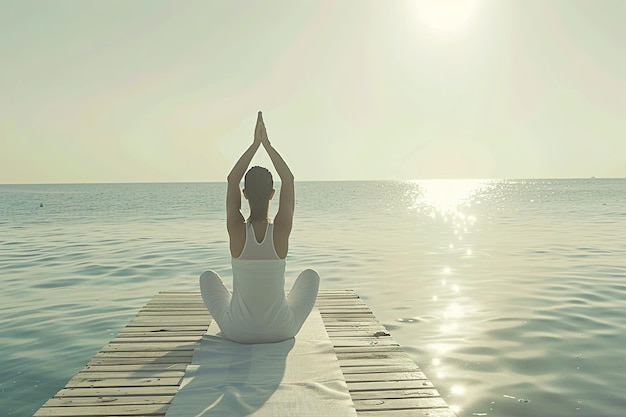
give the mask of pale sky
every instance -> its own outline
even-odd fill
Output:
[[[297,180],[341,180],[380,179],[626,177],[626,0],[429,0],[251,1],[5,0],[0,3],[0,183],[223,181],[242,151],[251,143],[257,111],[262,109],[271,141],[291,166]],[[254,160],[254,164],[268,164],[266,156]]]

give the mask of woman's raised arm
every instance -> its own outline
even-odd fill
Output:
[[[260,132],[260,139],[263,146],[271,160],[281,180],[281,184],[279,204],[279,208],[275,218],[275,223],[281,227],[288,235],[291,230],[295,205],[295,194],[294,177],[290,169],[287,164],[275,148],[270,143],[264,123],[261,112],[259,112],[259,118],[261,127]]]
[[[226,203],[227,209],[227,227],[230,233],[233,227],[237,227],[245,222],[245,218],[241,212],[241,196],[240,183],[250,163],[261,143],[262,130],[266,130],[262,126],[262,121],[261,114],[259,111],[253,142],[241,156],[228,175],[227,180],[227,199]]]

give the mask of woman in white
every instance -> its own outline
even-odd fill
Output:
[[[219,326],[223,336],[238,343],[270,343],[289,339],[295,336],[312,310],[318,291],[320,278],[316,271],[308,269],[301,272],[287,297],[284,291],[286,259],[295,206],[295,191],[293,174],[283,159],[269,141],[261,112],[259,111],[252,145],[245,151],[228,175],[227,202],[227,225],[232,259],[233,285],[232,293],[228,290],[219,276],[213,271],[205,271],[200,277],[200,288],[205,305]],[[281,181],[279,207],[273,222],[268,219],[269,204],[274,194],[272,175],[267,169],[258,166],[246,171],[254,155],[261,145],[267,152]],[[250,215],[246,221],[241,211],[241,194],[239,186],[245,172],[243,195],[250,205]]]

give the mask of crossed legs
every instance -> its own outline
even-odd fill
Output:
[[[310,269],[306,269],[300,273],[293,285],[287,297],[287,303],[294,314],[295,322],[297,328],[296,332],[298,331],[314,307],[319,288],[320,278],[318,273],[314,270]]]
[[[293,285],[287,297],[287,303],[294,317],[294,327],[292,330],[293,334],[297,333],[312,310],[315,303],[319,288],[320,278],[318,273],[314,270],[310,269],[306,269],[300,273]],[[217,273],[211,270],[204,271],[199,279],[200,289],[204,303],[211,316],[216,320],[219,325],[223,318],[229,310],[232,296],[231,292],[225,285]]]
[[[232,296],[231,292],[225,285],[217,273],[211,270],[207,270],[201,274],[199,281],[202,298],[207,309],[211,315],[217,322],[219,324],[223,316],[225,315],[229,308]]]

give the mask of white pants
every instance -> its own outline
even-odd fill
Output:
[[[205,305],[209,312],[220,328],[224,336],[236,342],[245,343],[268,343],[277,342],[294,337],[300,329],[313,308],[318,292],[320,280],[319,274],[315,270],[307,269],[300,273],[286,298],[283,293],[279,295],[285,300],[280,316],[287,318],[279,323],[272,321],[272,326],[264,329],[256,324],[253,332],[241,325],[242,314],[233,307],[231,302],[233,295],[216,272],[208,270],[201,274],[199,281],[202,297]]]

